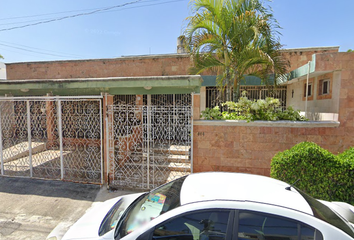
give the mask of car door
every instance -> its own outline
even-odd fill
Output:
[[[301,240],[324,240],[321,232],[315,228],[297,220],[288,218],[287,217],[261,212],[242,210],[241,211],[237,211],[234,231],[233,235],[238,237],[233,239],[244,240],[252,239],[255,240],[292,240],[296,239]]]
[[[138,239],[141,240],[148,240],[146,239],[155,240],[231,240],[231,236],[235,211],[226,209],[206,209],[204,210],[192,211],[187,213],[181,214],[158,225],[141,235]]]
[[[261,212],[245,210],[211,209],[194,211],[179,215],[166,221],[157,225],[137,238],[139,240],[250,240],[305,240],[323,240],[323,235],[319,230],[300,221],[282,216]]]

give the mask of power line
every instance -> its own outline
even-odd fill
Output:
[[[155,2],[159,3],[148,4],[132,7],[127,7],[123,9],[111,10],[106,10],[103,12],[94,12],[97,13],[108,13],[120,11],[128,9],[132,9],[145,7],[159,5],[185,1],[187,0],[175,0],[163,2],[159,2],[159,0],[150,0],[146,1],[140,0],[139,2]],[[58,21],[57,19],[45,18],[47,19],[40,19],[30,20],[18,22],[4,23],[0,24],[0,26],[3,25],[9,25],[25,23],[38,22],[38,24],[33,24],[34,26],[35,25],[42,24],[42,22],[47,23],[47,22]],[[11,19],[22,18],[39,16],[52,15],[50,14],[40,14],[38,15],[34,15],[21,17],[7,18],[3,18],[6,19]],[[6,28],[8,29],[0,29],[0,31],[11,30],[13,29],[11,28],[12,29]],[[82,11],[84,10],[77,10],[73,11],[66,11],[69,12],[73,12]],[[20,28],[27,27],[27,26],[26,24],[26,26],[13,27],[16,28]],[[60,12],[56,13],[51,13],[53,14],[57,14],[64,13],[66,12]],[[32,24],[29,24],[28,25],[31,26],[32,26]],[[2,20],[4,19],[0,19],[0,21]]]
[[[34,54],[26,53],[28,52],[24,53],[21,49],[21,51],[11,50],[7,49],[6,51],[14,53],[17,53],[23,55],[35,57],[38,57],[38,55]],[[41,56],[41,58],[50,59],[52,58],[48,56]],[[6,60],[6,55],[5,58]]]
[[[122,7],[129,5],[135,4],[142,1],[143,0],[137,0],[135,1],[109,7],[96,10],[89,12],[83,13],[67,16],[62,17],[45,21],[35,22],[37,23],[28,24],[20,26],[2,29],[0,29],[0,31],[7,31],[32,26],[38,25],[51,22],[58,21],[70,18],[74,18],[76,17],[94,14],[100,12]]]
[[[20,24],[33,22],[37,22],[42,21],[50,20],[53,18],[47,18],[45,19],[37,19],[24,21],[18,22],[5,23],[1,23],[0,26],[5,25],[9,25]]]
[[[170,0],[172,1],[160,2],[161,3],[148,4],[137,6],[129,7],[122,9],[112,10],[104,12],[106,13],[115,12],[124,10],[129,9],[133,9],[140,8],[144,7],[153,6],[159,5],[172,3],[177,2],[182,2],[187,0]],[[152,1],[144,1],[147,2],[154,2]]]
[[[187,0],[174,0],[162,2],[159,0],[138,0],[138,1],[126,3],[125,4],[109,7],[98,9],[92,12],[73,15],[74,16],[78,16],[91,14],[98,13],[106,13],[111,12],[122,11],[128,9],[139,8],[158,5],[167,4],[175,2],[181,2]],[[74,54],[65,53],[52,51],[34,47],[18,44],[10,42],[0,41],[0,46],[4,46],[8,48],[18,49],[19,50],[43,55],[54,56],[64,58],[70,57],[79,58],[89,58],[86,56],[82,56]],[[139,6],[125,7],[127,8],[112,10],[112,9],[126,6],[131,4],[142,3],[142,1],[146,3],[151,3],[149,4],[144,4]],[[48,22],[57,21],[63,19],[68,18],[73,16],[67,16],[65,17],[54,19],[49,20],[51,21],[45,21]],[[7,29],[0,29],[0,31],[4,31]],[[15,27],[17,28],[21,28],[26,26]],[[17,18],[26,18],[24,17],[14,17]],[[32,22],[37,20],[29,20]],[[43,15],[50,15],[48,14],[40,14]],[[36,14],[31,16],[37,16]],[[45,18],[41,20],[46,20]],[[37,25],[36,23],[32,25]]]
[[[91,8],[93,9],[88,9],[76,10],[66,11],[50,13],[41,14],[33,15],[22,16],[6,18],[0,18],[0,21],[7,20],[17,19],[26,18],[30,18],[44,16],[60,14],[67,13],[77,12],[88,11],[99,9],[101,8]]]
[[[20,46],[24,46],[22,47],[13,46],[6,44],[0,43],[0,46],[3,46],[12,48],[28,52],[39,54],[52,56],[66,58],[69,56],[67,55],[71,55],[75,57],[79,57],[77,54],[76,56],[71,54],[63,55],[59,53],[59,54],[44,52],[43,51],[49,51],[47,50],[38,51],[24,48],[29,46],[19,45]],[[55,51],[50,51],[53,52]]]
[[[103,9],[101,8],[92,8],[90,9],[86,9],[74,10],[57,12],[40,14],[33,15],[21,16],[5,18],[0,18],[0,21],[16,19],[30,18],[37,17],[52,15],[62,14],[64,13],[79,12],[96,10]],[[141,2],[155,2],[160,0],[148,0],[144,1],[144,0]],[[178,2],[176,1],[170,1],[173,2]],[[154,5],[158,5],[156,4],[151,4]],[[32,21],[36,21],[34,20],[29,20]],[[17,22],[20,23],[24,23],[22,22]],[[14,23],[9,23],[12,24],[16,24]],[[159,4],[163,4],[165,3],[161,3]],[[129,9],[131,8],[127,8],[125,9]],[[109,11],[107,12],[111,12],[113,11]],[[44,19],[42,20],[46,20],[48,19]],[[183,0],[178,0],[181,1]],[[165,2],[168,3],[170,2]],[[149,6],[151,5],[146,5]]]
[[[69,55],[71,55],[77,57],[84,57],[82,56],[74,54],[66,53],[65,53],[49,50],[44,49],[35,47],[32,47],[16,43],[8,42],[4,41],[0,41],[0,43],[2,43],[6,45],[9,45],[9,47],[14,47],[15,49],[16,45],[17,45],[17,46],[26,48],[35,49],[42,51],[55,53],[64,54],[68,56]],[[12,45],[14,46],[11,46]]]

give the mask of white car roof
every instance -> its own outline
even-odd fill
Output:
[[[208,172],[204,173],[199,173],[188,175],[182,186],[180,197],[181,205],[194,202],[216,200],[227,200],[248,201],[257,202],[275,205],[297,210],[306,213],[313,215],[313,213],[309,205],[303,197],[292,187],[290,191],[285,188],[291,186],[284,182],[264,176],[240,173],[212,172]]]

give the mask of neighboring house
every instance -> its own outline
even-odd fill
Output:
[[[187,74],[192,62],[188,54],[167,54],[160,55],[137,56],[108,59],[15,63],[7,64],[7,81],[0,82],[1,107],[0,126],[1,175],[23,176],[97,183],[109,182],[110,186],[146,189],[191,172],[218,170],[252,172],[269,176],[269,155],[258,153],[262,149],[245,151],[239,147],[256,146],[261,138],[245,136],[241,138],[240,134],[260,133],[268,130],[247,130],[251,124],[223,133],[226,128],[220,129],[220,134],[216,134],[215,123],[199,120],[200,112],[207,107],[211,107],[217,103],[215,92],[215,77],[210,71],[201,76]],[[340,67],[326,62],[334,63],[338,56],[345,58],[344,53],[338,53],[339,47],[322,47],[283,50],[283,54],[291,64],[289,81],[284,81],[280,96],[288,104],[305,111],[305,99],[303,94],[306,64],[311,60],[314,65],[310,67],[309,84],[310,93],[307,99],[307,110],[318,119],[328,118],[325,113],[340,114],[343,87],[340,82],[344,78]],[[249,78],[242,87],[253,92],[253,98],[264,98],[267,94],[259,79]],[[273,154],[296,142],[294,137],[287,145],[274,144]],[[340,149],[354,143],[349,140],[337,149]],[[330,123],[329,128],[338,127],[338,122]],[[271,143],[271,137],[265,141]]]
[[[351,64],[340,65],[336,62],[348,58],[349,60],[352,54],[348,53],[327,53],[323,54],[313,54],[312,58],[307,63],[291,72],[287,81],[282,84],[287,86],[287,104],[306,113],[308,118],[312,120],[338,120],[339,106],[340,97],[343,97],[341,90],[341,86],[342,72],[344,71],[353,64],[352,60],[347,62]]]

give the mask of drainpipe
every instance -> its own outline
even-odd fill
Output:
[[[307,119],[307,114],[308,116],[307,112],[308,98],[308,90],[309,82],[310,66],[310,60],[308,63],[308,71],[307,75],[306,88],[306,93],[305,108],[305,116]]]
[[[104,100],[105,116],[106,129],[105,130],[106,134],[104,135],[106,142],[106,148],[105,146],[106,154],[106,177],[105,175],[107,185],[107,189],[109,189],[109,184],[110,178],[109,180],[110,166],[110,157],[109,159],[110,153],[110,145],[109,138],[110,134],[109,132],[109,128],[108,123],[109,125],[108,116],[108,102],[107,104],[108,95],[106,92],[104,95]],[[113,179],[114,177],[114,172],[113,174]],[[114,150],[114,145],[113,148]]]
[[[194,108],[194,97],[195,93],[193,91],[191,94],[191,120],[190,118],[191,124],[191,137],[190,150],[191,148],[190,155],[191,172],[192,173],[194,173],[193,164],[193,151],[194,153],[193,149],[194,145],[193,144],[193,134],[194,114],[193,116]]]
[[[2,121],[1,110],[0,112],[0,153],[1,169],[1,175],[4,175],[4,163],[3,154],[2,139],[2,127],[1,123]],[[1,102],[0,106],[1,105],[2,106],[5,102]]]

